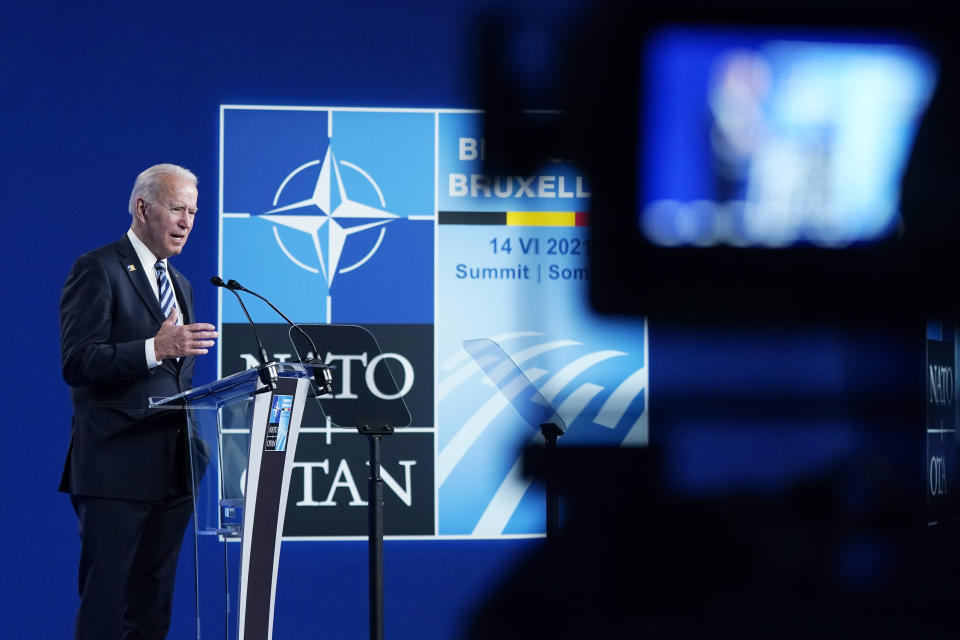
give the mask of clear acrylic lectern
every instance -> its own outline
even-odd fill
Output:
[[[189,449],[194,491],[195,559],[200,540],[207,538],[224,542],[240,539],[240,567],[233,579],[238,581],[236,615],[232,614],[228,554],[224,546],[224,640],[271,640],[278,561],[290,480],[301,422],[307,412],[333,426],[354,428],[370,443],[369,520],[370,636],[377,640],[383,637],[383,581],[382,558],[383,524],[383,479],[380,472],[381,438],[411,423],[410,414],[402,398],[404,388],[395,381],[404,372],[392,370],[389,359],[380,367],[372,366],[384,358],[373,334],[358,325],[293,325],[289,338],[302,363],[267,363],[169,398],[150,398],[150,407],[185,410],[190,428]],[[322,393],[324,372],[332,366],[308,363],[331,358],[331,352],[355,354],[366,365],[339,369],[332,393]],[[200,601],[219,591],[211,585],[200,586],[199,560],[194,574],[197,599],[197,639],[201,638]],[[377,377],[372,385],[363,384],[368,371]],[[376,396],[368,390],[371,386],[379,390]],[[304,337],[311,345],[305,349]]]
[[[208,536],[225,544],[231,539],[240,539],[241,554],[236,590],[238,596],[235,616],[230,614],[230,590],[234,587],[229,577],[227,551],[224,546],[224,636],[226,640],[268,640],[272,637],[274,601],[281,537],[291,471],[304,408],[316,370],[328,367],[318,364],[268,363],[171,397],[150,399],[150,407],[186,411],[190,434],[188,447],[194,494],[194,536],[197,639],[201,636],[200,600],[218,592],[218,585],[201,585],[197,549],[201,539]]]

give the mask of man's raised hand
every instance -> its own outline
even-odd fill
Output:
[[[160,328],[154,339],[154,347],[157,360],[161,361],[168,358],[175,358],[193,355],[202,355],[208,353],[208,348],[213,346],[218,334],[213,325],[206,323],[197,323],[186,325],[176,325],[178,311],[175,306]]]

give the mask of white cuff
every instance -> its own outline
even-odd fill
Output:
[[[149,369],[155,368],[162,363],[156,359],[154,343],[155,338],[152,337],[145,340],[145,350],[146,362]]]

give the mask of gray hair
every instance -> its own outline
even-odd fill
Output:
[[[162,176],[172,176],[190,181],[196,186],[198,182],[197,178],[192,172],[185,168],[174,164],[165,163],[152,166],[140,173],[136,179],[133,187],[128,206],[129,214],[134,215],[136,211],[136,201],[141,198],[145,201],[153,201],[157,196],[158,192],[162,185]]]

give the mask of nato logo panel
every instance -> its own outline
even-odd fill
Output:
[[[224,272],[244,274],[240,281],[263,280],[266,287],[281,290],[280,296],[292,307],[298,322],[389,322],[433,323],[433,209],[411,210],[410,201],[432,202],[434,187],[433,167],[407,161],[410,145],[372,145],[355,132],[355,127],[339,127],[338,136],[316,141],[313,148],[322,152],[305,159],[300,148],[281,166],[261,167],[275,177],[271,196],[264,197],[262,176],[256,178],[259,194],[252,194],[249,185],[235,185],[235,192],[245,192],[249,214],[224,212]],[[391,192],[380,186],[385,178],[365,169],[365,156],[370,155],[372,164],[382,168],[385,153],[400,172],[418,169],[398,190],[394,179]],[[260,145],[270,145],[271,138],[248,147],[225,145],[225,150],[258,154]],[[338,157],[337,150],[342,146],[361,156],[356,163]],[[424,129],[430,136],[417,146],[433,148],[432,130]],[[329,132],[336,114],[327,112]],[[234,130],[227,121],[225,139]],[[385,114],[350,114],[372,118]],[[278,156],[274,148],[266,157]],[[225,204],[235,202],[225,194]],[[266,283],[265,268],[272,275]],[[232,166],[225,157],[225,168]],[[264,257],[253,261],[251,255]]]

